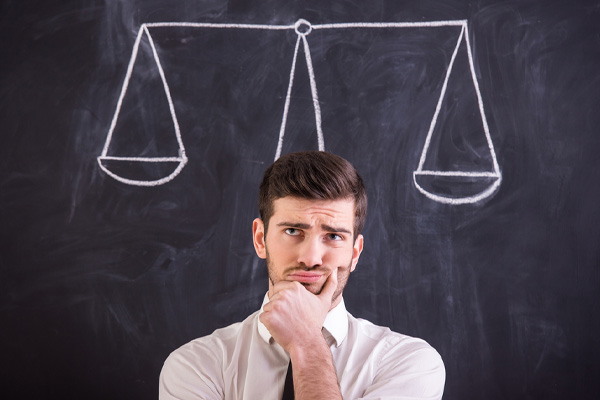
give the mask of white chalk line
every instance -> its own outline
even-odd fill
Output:
[[[337,29],[360,28],[417,28],[421,27],[426,28],[456,26],[464,26],[467,24],[467,20],[449,20],[445,21],[435,21],[413,22],[370,23],[359,22],[351,23],[316,24],[311,26],[314,29]]]
[[[301,35],[304,46],[305,57],[307,65],[310,83],[312,97],[315,115],[315,120],[318,139],[318,147],[320,151],[324,151],[324,141],[322,129],[321,124],[321,112],[319,103],[317,90],[315,76],[313,68],[312,60],[308,43],[305,35]]]
[[[102,156],[97,158],[101,160],[127,161],[138,162],[185,162],[188,160],[181,157],[131,157],[109,156]]]
[[[120,94],[118,99],[117,104],[116,110],[110,125],[109,130],[101,156],[106,156],[112,137],[120,112],[123,100],[126,93],[138,52],[140,41],[141,43],[141,38],[144,31],[143,26],[141,26],[135,41],[130,60]]]
[[[470,70],[474,86],[477,96],[478,103],[483,125],[486,138],[488,143],[488,147],[493,161],[494,171],[500,175],[500,170],[499,166],[492,141],[487,120],[484,109],[483,102],[475,71],[474,63],[470,43],[468,32],[468,28],[465,24],[465,38],[469,63]]]
[[[141,25],[151,28],[172,27],[206,28],[229,29],[247,29],[270,30],[287,30],[295,28],[294,24],[290,25],[276,25],[254,24],[244,24],[222,23],[203,23],[181,22],[158,22],[156,23],[145,23]]]
[[[430,199],[441,203],[453,205],[457,205],[470,204],[475,203],[484,199],[490,196],[497,190],[500,185],[502,181],[501,175],[495,176],[497,178],[492,185],[483,191],[477,194],[472,196],[453,198],[451,197],[438,195],[430,192],[421,187],[417,181],[417,174],[416,170],[413,174],[413,181],[417,189],[423,194]]]
[[[413,174],[413,178],[416,188],[428,197],[439,202],[450,204],[467,204],[479,201],[493,194],[499,186],[502,179],[499,167],[490,134],[488,125],[483,106],[483,102],[479,88],[474,68],[474,64],[468,34],[468,28],[466,22],[462,28],[449,64],[442,88],[425,142],[418,166]],[[423,168],[431,142],[431,138],[440,112],[447,88],[448,82],[462,41],[464,39],[468,57],[470,71],[477,97],[480,115],[489,150],[492,158],[494,172],[474,172],[452,171],[424,171]],[[416,178],[421,175],[440,176],[473,177],[488,177],[497,179],[489,188],[477,195],[459,199],[442,196],[431,193],[427,191],[419,185]]]
[[[439,115],[447,87],[448,83],[457,54],[460,46],[461,40],[464,34],[464,26],[460,33],[454,50],[449,64],[447,70],[446,75],[442,87],[440,96],[436,105],[436,107],[428,132],[418,166],[417,171],[422,170],[430,144],[432,135],[437,122],[437,119]]]
[[[148,187],[153,186],[158,186],[166,183],[174,179],[182,170],[186,163],[185,161],[180,162],[176,169],[169,175],[163,178],[156,180],[151,181],[143,180],[134,180],[122,177],[114,173],[104,166],[101,161],[102,161],[99,156],[98,161],[101,168],[104,171],[110,176],[120,182],[131,185],[138,186],[144,186]]]
[[[404,28],[427,27],[458,26],[466,26],[466,20],[420,22],[388,23],[350,23],[322,24],[312,25],[308,21],[301,19],[292,25],[272,25],[250,24],[235,24],[170,22],[156,23],[149,23],[143,24],[145,31],[148,32],[147,27],[182,27],[205,28],[236,29],[251,29],[284,30],[294,29],[298,34],[298,40],[294,52],[290,77],[276,152],[275,161],[279,158],[281,154],[291,95],[295,73],[295,67],[297,59],[299,40],[302,39],[307,67],[310,81],[311,93],[315,115],[315,122],[317,133],[318,147],[320,151],[324,151],[324,137],[322,129],[322,122],[320,106],[314,71],[309,45],[306,37],[312,29],[337,29],[360,28]],[[310,30],[305,34],[301,34],[298,30],[300,24],[307,24]]]
[[[414,175],[437,176],[462,177],[481,177],[498,178],[501,176],[497,173],[493,172],[485,172],[463,171],[449,171],[427,170],[423,170],[419,171],[414,171]]]
[[[291,25],[231,24],[209,23],[163,22],[142,24],[132,50],[132,54],[116,109],[102,154],[98,161],[102,169],[114,178],[122,182],[143,186],[152,186],[168,182],[179,173],[187,161],[169,88],[153,41],[147,28],[176,27],[232,29],[296,30],[298,37],[295,48],[278,141],[275,159],[280,158],[294,78],[299,43],[302,38],[309,76],[317,130],[319,150],[324,151],[324,141],[322,129],[321,113],[313,65],[306,34],[301,34],[297,29],[300,23],[307,23],[311,29],[394,28],[424,28],[458,26],[462,28],[446,74],[442,89],[428,133],[418,166],[412,177],[417,188],[430,199],[450,204],[463,204],[476,202],[492,194],[500,184],[502,179],[483,106],[483,102],[475,72],[473,58],[468,35],[467,20],[430,21],[426,22],[368,23],[361,22],[351,23],[317,24],[312,25],[306,21],[300,20]],[[107,153],[133,69],[143,32],[147,34],[164,87],[173,121],[181,157],[106,157]],[[431,137],[437,121],[453,65],[463,38],[466,44],[470,69],[476,93],[485,134],[494,166],[494,172],[444,171],[423,171],[423,167],[431,141]],[[484,177],[497,178],[494,184],[478,195],[459,199],[440,196],[426,191],[416,182],[416,177],[421,175],[473,177]],[[101,164],[102,159],[148,162],[179,161],[180,165],[170,176],[154,181],[136,181],[116,176]]]
[[[187,159],[185,156],[185,149],[181,137],[180,130],[173,103],[169,87],[161,64],[158,55],[154,42],[146,26],[145,28],[144,28],[150,43],[155,61],[162,81],[164,90],[167,98],[172,119],[174,126],[176,138],[178,143],[179,147],[180,156],[187,161]]]
[[[299,47],[300,41],[300,36],[298,36],[295,47],[293,57],[289,81],[288,88],[284,105],[284,109],[282,118],[282,122],[280,128],[278,143],[276,151],[275,160],[276,160],[280,157],[282,149],[285,130],[291,95],[295,73],[295,69]]]
[[[110,176],[124,183],[140,186],[156,186],[168,182],[178,175],[188,161],[182,139],[169,87],[152,38],[145,24],[140,27],[134,46],[123,85],[117,104],[117,108],[113,117],[102,153],[97,159],[100,167]],[[157,66],[158,70],[168,102],[175,133],[176,139],[178,143],[180,157],[115,157],[107,156],[107,154],[115,127],[121,110],[123,100],[127,90],[139,49],[140,42],[143,34],[146,34],[153,53],[153,57]],[[169,176],[156,180],[134,180],[121,177],[111,172],[102,163],[103,160],[115,160],[139,162],[180,162],[179,166]]]
[[[370,23],[361,22],[347,23],[317,24],[311,24],[312,29],[336,29],[359,28],[416,28],[423,27],[427,28],[436,27],[459,26],[463,26],[467,24],[467,20],[447,20],[445,21],[404,22],[396,22],[384,23],[380,22]],[[155,23],[145,23],[141,25],[151,28],[171,27],[207,28],[228,29],[248,29],[271,30],[290,30],[296,28],[297,24],[285,25],[247,24],[223,23],[205,23],[183,22],[157,22]]]
[[[304,20],[299,20],[294,27],[297,33],[297,39],[294,51],[290,76],[284,109],[275,158],[276,161],[281,155],[289,107],[295,74],[295,69],[299,47],[300,40],[302,40],[305,57],[309,78],[313,105],[315,116],[315,122],[317,134],[318,148],[321,151],[325,151],[322,127],[321,113],[313,65],[309,46],[306,37],[312,28],[310,24]],[[309,29],[306,33],[302,33],[296,28],[303,23],[307,24]]]

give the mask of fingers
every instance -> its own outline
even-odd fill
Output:
[[[295,285],[300,283],[293,281],[287,281],[283,280],[285,281],[280,281],[275,284],[271,284],[269,289],[268,291],[269,299],[270,299],[275,295],[283,290],[288,290],[294,288]]]
[[[308,291],[309,290],[300,283],[296,281],[280,281],[271,286],[268,292],[269,298],[271,301],[279,297],[279,294],[284,291],[293,290],[298,290],[303,289]],[[331,301],[333,295],[337,287],[338,281],[338,268],[334,268],[327,278],[318,297]]]
[[[337,287],[337,277],[338,269],[335,267],[325,283],[323,288],[319,296],[320,297],[329,301],[331,301],[334,293]]]
[[[269,297],[270,299],[275,295],[280,292],[284,290],[288,290],[300,287],[302,287],[300,283],[295,281],[281,281],[269,288]]]

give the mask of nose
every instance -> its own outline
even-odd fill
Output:
[[[304,265],[308,268],[312,268],[316,267],[321,266],[323,262],[322,260],[324,252],[323,244],[321,242],[317,237],[313,238],[309,238],[305,239],[300,247],[297,261],[300,265]]]

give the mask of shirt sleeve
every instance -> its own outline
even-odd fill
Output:
[[[189,343],[176,350],[166,359],[161,372],[159,382],[159,400],[219,400],[223,399],[223,385],[222,362],[214,346],[199,339]]]
[[[445,382],[445,368],[442,360],[437,351],[424,341],[413,338],[408,345],[401,342],[393,341],[385,346],[375,377],[372,383],[366,390],[361,399],[367,400],[413,400],[417,399],[424,400],[437,400],[442,398]]]

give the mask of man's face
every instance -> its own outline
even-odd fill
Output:
[[[338,286],[333,295],[332,308],[339,304],[342,292],[347,282],[349,274],[355,269],[363,246],[363,238],[361,234],[354,241],[354,200],[345,199],[339,200],[312,200],[293,197],[284,197],[274,201],[274,212],[270,219],[266,237],[262,220],[256,219],[253,224],[254,245],[258,256],[267,260],[269,276],[269,288],[281,281],[298,281],[313,294],[319,294],[332,271],[337,268]]]

